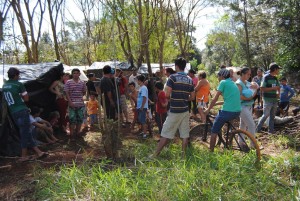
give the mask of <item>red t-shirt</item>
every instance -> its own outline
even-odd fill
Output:
[[[164,91],[160,91],[158,94],[156,105],[156,111],[158,114],[162,114],[167,112],[167,107],[164,107],[163,108],[162,103],[166,103],[167,102],[166,95]]]
[[[120,76],[120,84],[119,88],[120,92],[120,95],[124,95],[126,90],[127,80],[123,75],[121,78]]]

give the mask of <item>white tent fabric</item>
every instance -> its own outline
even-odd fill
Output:
[[[83,67],[81,66],[70,66],[63,64],[64,70],[64,72],[70,73],[71,74],[72,69],[77,68],[80,70],[80,80],[87,82],[88,80],[88,78],[84,72]],[[84,69],[86,68],[85,66]]]

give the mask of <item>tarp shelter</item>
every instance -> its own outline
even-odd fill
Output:
[[[112,61],[107,61],[105,62],[94,62],[91,66],[87,67],[87,74],[92,73],[93,73],[97,76],[95,77],[101,78],[103,75],[103,67],[107,65],[111,66],[113,68],[119,68],[124,71],[128,70],[132,69],[131,68],[130,64],[126,62]]]
[[[147,64],[143,63],[141,67],[139,67],[138,72],[140,74],[148,74],[148,68]],[[151,63],[151,65],[152,73],[156,73],[156,72],[160,71],[160,64],[156,63]],[[167,64],[163,64],[163,69],[169,68],[173,68],[171,69],[175,70],[175,64],[173,63],[165,63]],[[185,72],[188,73],[188,72],[191,68],[190,62],[186,64]]]
[[[88,80],[88,78],[85,72],[86,70],[86,66],[70,66],[63,64],[64,70],[64,72],[70,73],[71,74],[72,69],[77,68],[80,70],[80,80],[87,82]]]
[[[58,62],[54,62],[50,63],[46,63],[27,65],[4,65],[0,72],[3,78],[4,75],[5,80],[8,80],[7,72],[10,67],[17,67],[20,71],[20,81],[23,82],[28,93],[29,97],[29,102],[27,103],[29,107],[33,106],[37,106],[44,109],[44,114],[47,114],[51,111],[55,111],[55,95],[48,90],[53,81],[58,80],[63,72],[63,65]],[[6,105],[4,100],[2,97],[2,84],[0,88],[1,103],[0,101],[1,113],[0,142],[0,154],[3,155],[14,156],[20,154],[20,150],[19,135],[17,130],[14,124],[7,111]]]

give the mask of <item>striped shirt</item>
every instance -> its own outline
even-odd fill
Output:
[[[194,88],[192,79],[182,72],[181,72],[174,74],[170,75],[170,76],[167,82],[167,86],[171,88],[172,88],[172,90],[170,100],[170,112],[175,113],[182,113],[188,111],[188,100],[190,93],[194,91]]]
[[[75,106],[76,107],[83,107],[84,105],[83,96],[85,95],[86,91],[86,86],[84,82],[80,80],[77,81],[79,82],[75,82],[73,79],[69,79],[71,80],[68,80],[64,87],[64,91],[69,94],[70,99]]]

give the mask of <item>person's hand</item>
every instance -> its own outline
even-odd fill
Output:
[[[74,108],[75,108],[75,104],[71,101],[68,102],[69,107]]]
[[[207,114],[211,111],[209,109],[205,109],[207,110],[204,110],[204,114],[207,115],[209,115]]]

